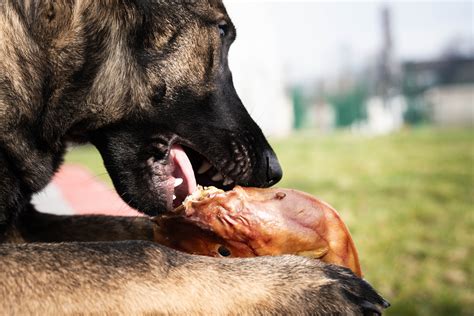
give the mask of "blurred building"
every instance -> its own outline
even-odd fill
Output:
[[[441,126],[474,126],[474,58],[464,57],[455,57],[451,56],[440,60],[417,62],[408,62],[404,64],[404,91],[408,101],[410,109],[414,112],[419,111],[421,115],[425,115],[435,124]]]
[[[367,119],[365,123],[360,125],[359,128],[364,132],[374,135],[386,134],[398,130],[402,128],[404,124],[403,116],[407,108],[405,98],[401,95],[394,96],[391,96],[385,99],[377,96],[369,98],[366,103]]]

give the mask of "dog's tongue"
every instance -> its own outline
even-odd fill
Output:
[[[172,172],[172,176],[176,179],[182,178],[183,183],[178,186],[174,188],[174,194],[176,195],[175,204],[180,204],[187,196],[191,194],[195,191],[197,186],[194,172],[190,160],[181,146],[176,144],[172,146],[170,153],[170,161],[172,162],[174,170]]]

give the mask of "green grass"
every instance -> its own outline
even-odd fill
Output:
[[[285,175],[279,186],[300,189],[315,195],[332,204],[340,213],[350,229],[358,249],[365,278],[379,290],[392,304],[387,315],[474,315],[474,130],[458,131],[421,129],[403,132],[388,136],[368,138],[343,133],[324,137],[307,134],[271,141],[281,161]],[[107,179],[96,152],[89,147],[72,150],[66,161],[84,164],[101,177]]]

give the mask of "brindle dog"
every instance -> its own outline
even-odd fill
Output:
[[[142,212],[152,215],[169,210],[173,207],[173,186],[169,184],[172,161],[170,153],[176,144],[182,145],[194,166],[207,159],[229,181],[246,186],[267,187],[279,181],[282,172],[274,153],[258,127],[248,115],[234,89],[227,59],[228,48],[237,35],[221,1],[97,0],[0,0],[0,241],[0,305],[4,314],[77,314],[100,313],[127,314],[151,313],[162,314],[378,314],[387,304],[368,284],[345,269],[294,256],[228,260],[199,257],[176,252],[151,242],[153,225],[146,218],[136,219],[108,217],[63,217],[37,213],[30,202],[31,196],[45,187],[60,165],[68,141],[91,142],[99,149],[116,188],[125,201]],[[200,181],[212,183],[212,179],[201,177]]]

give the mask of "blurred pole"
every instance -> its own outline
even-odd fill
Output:
[[[393,67],[393,42],[392,38],[391,17],[391,12],[388,6],[384,6],[381,13],[382,21],[382,36],[383,36],[381,53],[379,67],[378,71],[379,75],[379,81],[378,94],[382,99],[385,105],[386,105],[390,97],[390,94],[394,84],[392,71]]]

